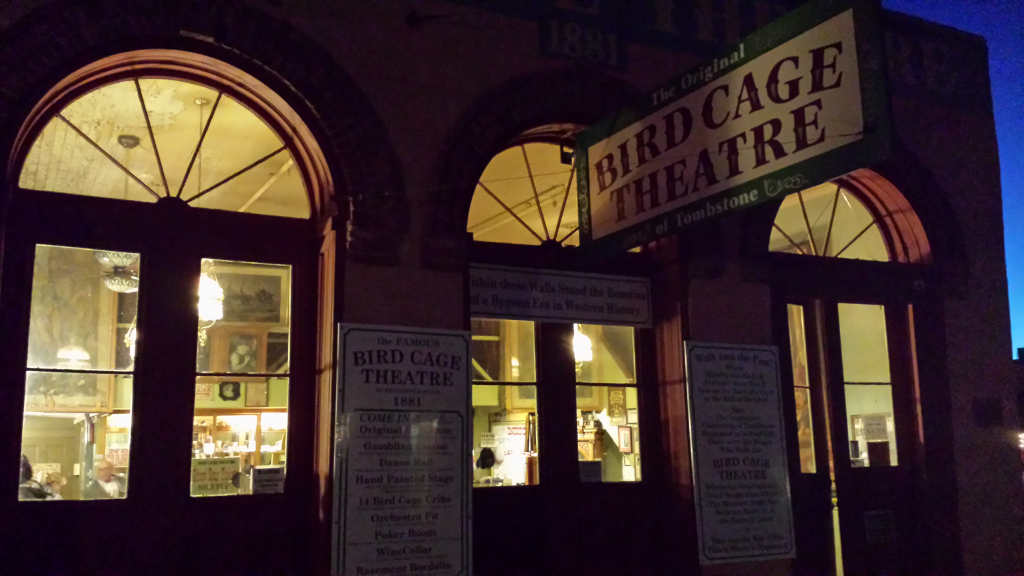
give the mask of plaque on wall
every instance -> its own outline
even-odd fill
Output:
[[[432,576],[459,576],[471,572],[470,484],[472,472],[469,420],[470,332],[353,325],[339,326],[338,386],[335,449],[332,573],[341,576],[357,576],[375,574],[428,574]]]
[[[693,478],[696,504],[699,559],[701,564],[792,558],[796,556],[778,366],[778,350],[774,347],[687,342],[686,347],[686,370]]]

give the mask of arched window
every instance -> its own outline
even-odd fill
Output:
[[[473,234],[474,240],[529,245],[537,245],[550,241],[563,245],[578,245],[578,211],[572,151],[559,144],[542,141],[533,141],[511,146],[494,157],[484,171],[477,184],[470,208],[467,231]]]
[[[801,191],[785,198],[776,216],[769,243],[769,251],[819,256],[880,261],[889,261],[890,257],[877,219],[852,190],[842,184],[830,182]]]
[[[178,197],[195,207],[301,218],[309,218],[310,203],[287,142],[238,99],[215,88],[180,79],[142,76],[109,83],[77,98],[54,115],[36,139],[29,152],[19,178],[20,188],[153,203],[163,197]]]
[[[78,70],[54,88],[29,116],[13,152],[11,200],[4,240],[4,279],[0,301],[5,307],[0,330],[7,335],[0,386],[25,393],[10,411],[21,411],[21,452],[28,465],[19,486],[19,498],[81,500],[128,498],[162,504],[183,497],[285,492],[281,498],[300,500],[312,467],[313,372],[316,346],[316,229],[313,217],[320,191],[329,189],[323,156],[297,112],[265,84],[224,62],[180,51],[141,51],[111,57]],[[241,523],[277,522],[256,508]],[[172,479],[166,492],[154,490],[161,478]],[[55,472],[55,483],[47,487],[47,472]],[[285,468],[292,488],[285,491]]]

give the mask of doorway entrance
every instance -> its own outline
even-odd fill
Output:
[[[917,451],[914,438],[918,423],[912,331],[912,308],[905,304],[881,302],[851,302],[813,299],[787,301],[785,311],[792,362],[800,472],[811,489],[801,497],[816,500],[812,522],[831,535],[831,562],[832,574],[904,573],[912,569],[916,518],[914,484]]]

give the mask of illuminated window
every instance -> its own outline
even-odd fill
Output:
[[[879,261],[889,261],[890,257],[878,221],[852,191],[840,184],[826,183],[786,197],[777,213],[770,239],[769,247],[771,251],[808,255]]]
[[[539,483],[538,406],[536,375],[534,324],[530,322],[510,320],[472,319],[472,328],[474,384],[472,391],[473,423],[473,443],[475,466],[474,485],[480,487],[533,485]]]
[[[193,420],[191,495],[212,496],[283,492],[287,454],[291,270],[289,266],[203,259],[199,288],[195,409]]]
[[[571,152],[567,158],[563,146],[545,142],[530,142],[511,147],[495,156],[488,165],[479,179],[470,209],[467,228],[475,240],[482,241],[535,245],[552,240],[564,245],[579,245],[577,195]]]
[[[884,306],[874,305],[840,303],[838,307],[845,397],[852,466],[896,466],[898,461],[886,323]]]
[[[21,444],[22,464],[18,493],[20,500],[99,500],[125,498],[128,492],[132,391],[135,364],[135,323],[139,286],[139,254],[54,246],[38,245],[35,250],[26,378],[26,390]]]
[[[807,355],[807,344],[803,306],[790,304],[787,308],[788,316],[796,412],[797,432],[800,460],[801,473],[816,473],[816,468],[811,400],[811,389]]]
[[[640,432],[639,409],[635,370],[634,331],[631,327],[584,325],[574,325],[573,350],[576,368],[576,405],[577,443],[580,477],[581,482],[629,482],[641,480]]]
[[[165,196],[178,197],[196,207],[301,218],[309,218],[310,208],[305,186],[288,147],[268,125],[240,101],[227,94],[193,83],[175,79],[144,77],[113,82],[77,98],[52,118],[35,140],[22,168],[19,184],[21,188],[151,203]]]

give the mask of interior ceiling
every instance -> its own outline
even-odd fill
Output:
[[[804,253],[844,258],[883,261],[888,261],[889,257],[881,231],[871,214],[858,198],[848,190],[834,183],[825,183],[786,197],[782,204],[776,217],[770,240],[770,251],[800,253],[793,243],[797,244]]]
[[[121,81],[90,92],[67,106],[60,114],[83,134],[79,134],[59,117],[53,117],[34,143],[23,166],[19,184],[21,188],[154,203],[157,199],[90,143],[89,138],[160,196],[177,194],[205,124],[214,115],[181,195],[185,200],[229,177],[283,146],[282,140],[254,113],[225,94],[213,112],[217,91],[192,83],[166,78],[140,78],[139,85],[153,131],[151,140],[134,80]],[[300,175],[287,149],[192,202],[192,206],[300,218],[309,218],[309,201]],[[165,188],[153,144],[154,139],[167,182]]]
[[[561,163],[561,148],[558,144],[532,142],[509,148],[493,158],[482,174],[471,204],[467,227],[476,240],[485,241],[536,245],[549,238],[560,240],[572,233],[562,244],[567,245],[578,245],[578,214],[575,178],[569,183],[572,166]],[[490,190],[501,202],[494,199],[486,190]],[[539,211],[536,198],[541,199]]]

